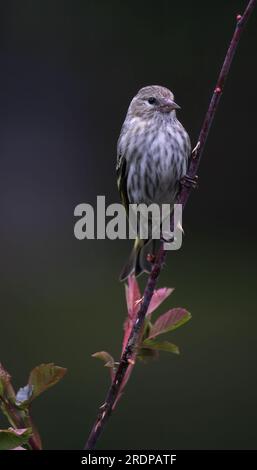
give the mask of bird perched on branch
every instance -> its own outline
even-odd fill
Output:
[[[131,102],[125,120],[123,124],[117,146],[117,175],[118,187],[122,201],[128,215],[129,204],[144,204],[148,206],[153,203],[160,205],[169,203],[173,208],[180,186],[180,182],[186,175],[191,147],[189,136],[176,117],[176,110],[181,108],[174,102],[174,96],[170,90],[161,86],[154,85],[141,88]],[[137,276],[146,269],[146,261],[141,254],[141,250],[149,240],[142,239],[138,236],[135,240],[134,246],[128,261],[121,273],[120,280],[125,281],[129,275],[133,273]]]

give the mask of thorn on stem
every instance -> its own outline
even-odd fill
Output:
[[[131,365],[135,365],[135,360],[129,358],[127,362]]]
[[[100,406],[99,409],[99,410],[103,410],[107,407],[107,403],[106,402]]]
[[[148,253],[146,259],[147,257],[147,261],[153,264],[155,262],[156,256],[154,254]]]
[[[221,93],[221,91],[222,91],[220,87],[216,87],[214,91],[216,93]]]
[[[242,19],[242,15],[238,14],[236,17],[236,19],[238,22]]]
[[[139,299],[135,301],[135,307],[139,306],[143,301],[144,297],[145,296],[142,297]]]
[[[179,221],[177,225],[177,227],[182,233],[184,236],[184,231],[180,221]]]
[[[201,144],[199,140],[196,145],[193,149],[191,153],[193,159],[195,159],[197,157],[199,149],[200,149],[200,146]]]

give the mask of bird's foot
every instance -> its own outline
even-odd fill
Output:
[[[180,181],[180,182],[183,186],[195,189],[198,188],[198,176],[196,175],[193,177],[188,176],[190,175],[185,175]]]

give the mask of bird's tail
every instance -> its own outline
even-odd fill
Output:
[[[135,242],[127,263],[125,265],[122,270],[119,278],[121,282],[125,281],[128,277],[134,273],[137,278],[141,273],[145,272],[149,272],[149,264],[144,256],[143,257],[141,252],[143,247],[151,240],[141,240],[136,237]]]

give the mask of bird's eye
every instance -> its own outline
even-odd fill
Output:
[[[151,96],[148,100],[148,103],[152,105],[157,103],[157,102],[156,98],[152,97]]]

